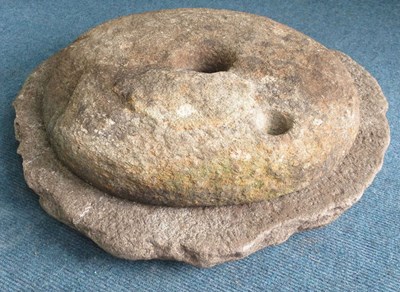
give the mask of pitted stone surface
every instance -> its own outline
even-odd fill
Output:
[[[382,165],[383,157],[389,142],[389,130],[386,118],[387,103],[377,83],[367,72],[348,57],[338,52],[328,51],[343,65],[359,99],[359,124],[355,139],[344,158],[333,168],[301,190],[265,201],[250,204],[214,207],[198,207],[182,208],[145,205],[110,195],[87,183],[75,174],[60,161],[49,141],[48,126],[55,122],[50,116],[63,109],[63,99],[73,94],[64,95],[70,83],[60,84],[59,93],[50,98],[46,96],[52,81],[57,74],[67,74],[67,71],[53,71],[56,66],[73,66],[68,62],[62,63],[59,57],[64,51],[40,65],[29,77],[14,104],[16,111],[16,135],[20,143],[18,150],[23,159],[24,173],[27,183],[40,197],[41,206],[51,215],[88,236],[104,249],[116,256],[131,259],[173,259],[204,267],[243,257],[264,247],[282,242],[295,232],[320,226],[329,223],[358,200]],[[101,87],[102,81],[90,82],[91,78],[106,78],[110,71],[99,71],[91,68],[78,83]],[[117,78],[112,89],[122,96],[128,111],[137,104],[129,102],[132,95],[123,92],[125,78]],[[185,102],[175,109],[177,115],[187,119],[200,110],[192,103]],[[58,104],[52,111],[42,113],[42,105],[48,98]],[[281,120],[280,111],[274,112],[269,117]],[[281,127],[271,130],[274,136],[281,137],[279,131]],[[104,118],[104,126],[113,123]],[[163,75],[165,71],[157,69],[157,74]],[[75,94],[84,94],[78,90]]]
[[[359,98],[352,79],[343,64],[334,53],[301,33],[266,18],[239,12],[199,9],[180,9],[128,16],[105,23],[86,33],[55,57],[51,75],[44,85],[43,98],[43,118],[51,144],[58,157],[73,173],[102,190],[119,197],[150,204],[173,206],[210,206],[240,204],[269,199],[301,189],[323,176],[337,166],[351,147],[359,127]]]

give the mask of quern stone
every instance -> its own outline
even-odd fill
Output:
[[[237,12],[202,10],[178,10],[133,15],[108,22],[86,33],[55,57],[52,71],[43,91],[43,122],[52,146],[60,161],[81,178],[102,190],[120,197],[144,203],[173,206],[208,206],[247,203],[271,198],[301,189],[330,171],[342,160],[354,141],[359,125],[359,97],[349,73],[336,54],[302,34],[266,18]]]
[[[103,24],[86,33],[38,67],[28,79],[16,100],[16,136],[20,142],[19,153],[23,156],[24,173],[29,186],[39,194],[42,206],[51,215],[82,232],[112,254],[129,259],[174,259],[200,266],[208,266],[243,257],[265,246],[282,242],[294,232],[323,225],[331,221],[358,200],[381,166],[389,140],[389,132],[386,117],[387,103],[377,83],[366,71],[345,55],[328,49],[305,35],[267,18],[233,11],[201,9],[178,9],[127,16]]]

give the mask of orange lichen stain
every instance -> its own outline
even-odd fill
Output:
[[[194,166],[190,159],[181,159],[179,163],[179,167],[172,167],[157,170],[157,175],[156,179],[152,181],[152,187],[162,189],[167,193],[178,197],[179,204],[184,205],[184,204],[195,205],[201,204],[210,205],[215,204],[218,197],[217,204],[224,205],[234,198],[240,203],[245,203],[273,198],[290,192],[296,189],[296,183],[290,180],[285,180],[285,169],[279,169],[284,172],[279,175],[273,175],[272,169],[277,167],[272,166],[268,160],[262,159],[254,159],[247,161],[236,161],[232,159],[228,159],[222,154],[211,161],[205,161],[196,166]],[[200,196],[197,203],[192,199]],[[226,197],[226,189],[230,195]],[[183,194],[187,194],[184,199]],[[147,185],[151,184],[147,181]]]

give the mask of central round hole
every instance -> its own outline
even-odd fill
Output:
[[[205,56],[200,58],[195,65],[192,70],[203,73],[213,73],[227,71],[231,68],[233,64],[236,60],[235,54],[228,52],[208,52]]]
[[[196,71],[204,73],[214,73],[224,71],[228,71],[232,65],[231,62],[226,62],[226,60],[213,60],[216,62],[205,62],[204,65],[203,63],[199,69],[195,70]]]

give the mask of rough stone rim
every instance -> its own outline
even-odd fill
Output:
[[[364,69],[347,56],[338,52],[337,54],[346,65],[353,77],[362,98],[360,108],[361,121],[358,135],[349,153],[338,168],[328,175],[305,189],[265,202],[237,206],[185,208],[175,208],[144,205],[110,196],[94,188],[71,173],[58,161],[47,140],[45,130],[41,120],[41,87],[57,55],[44,62],[33,72],[25,83],[14,104],[16,112],[15,126],[16,136],[20,143],[17,151],[22,157],[25,178],[29,186],[39,195],[42,207],[52,216],[84,234],[108,252],[118,257],[135,260],[154,259],[169,259],[181,261],[197,266],[206,267],[244,257],[264,247],[283,242],[296,232],[324,225],[332,221],[358,200],[382,166],[384,155],[389,143],[389,129],[386,117],[387,103],[376,80]]]

